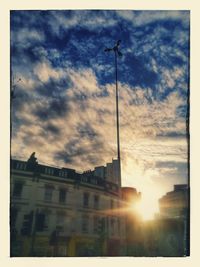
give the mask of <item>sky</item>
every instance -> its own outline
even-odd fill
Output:
[[[116,143],[115,96],[115,82],[114,53],[104,53],[105,47],[113,47],[117,40],[121,39],[120,50],[123,56],[118,59],[118,69],[121,155],[122,161],[122,186],[131,186],[142,192],[144,203],[155,207],[159,197],[172,190],[174,184],[186,183],[188,178],[187,161],[188,161],[186,120],[188,107],[189,73],[189,34],[190,16],[189,11],[157,11],[95,10],[91,11],[78,10],[41,11],[11,11],[11,56],[13,87],[15,91],[15,97],[12,104],[12,134],[11,155],[16,158],[27,160],[34,150],[39,162],[51,165],[73,168],[81,172],[107,163],[117,156]]]

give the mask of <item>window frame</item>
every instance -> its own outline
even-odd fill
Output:
[[[12,196],[16,198],[21,198],[22,196],[23,189],[24,185],[24,182],[22,181],[14,181],[13,185],[13,189]],[[21,186],[20,189],[19,191],[19,189],[17,190],[16,188],[17,184]]]
[[[65,188],[59,188],[59,204],[65,204],[67,200],[67,189]],[[61,192],[65,193],[64,194],[62,197]],[[63,196],[63,201],[62,199]]]
[[[54,187],[51,185],[45,185],[44,191],[45,189],[44,196],[44,201],[48,202],[52,202],[53,196]]]
[[[88,192],[84,192],[83,195],[83,207],[85,208],[89,208],[89,202],[90,194]]]
[[[99,195],[94,195],[94,209],[98,210],[100,205],[99,206],[100,202],[100,198]]]
[[[81,232],[87,234],[89,233],[89,222],[90,218],[89,215],[85,214],[83,214],[82,217],[81,228]]]

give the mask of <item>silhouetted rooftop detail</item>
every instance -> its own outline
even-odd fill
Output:
[[[38,163],[36,158],[35,157],[35,152],[33,152],[27,162],[25,161],[18,160],[14,159],[11,160],[12,172],[16,172],[14,171],[17,170],[25,172],[31,172],[34,174],[24,174],[24,176],[28,176],[32,177],[33,175],[34,177],[37,172],[37,177],[40,177],[37,179],[47,179],[46,176],[48,175],[50,180],[51,179],[62,179],[64,183],[65,181],[67,182],[74,183],[75,187],[79,188],[79,185],[86,186],[90,186],[98,188],[100,190],[105,190],[110,193],[118,195],[119,191],[119,186],[113,182],[107,181],[101,177],[95,176],[93,171],[89,172],[77,173],[74,169],[62,168],[58,168],[50,166],[39,164]]]
[[[33,164],[37,164],[38,162],[37,163],[37,158],[35,156],[35,152],[33,152],[27,162]]]

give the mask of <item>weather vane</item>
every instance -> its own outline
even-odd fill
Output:
[[[121,40],[118,40],[116,44],[113,48],[107,48],[103,51],[108,52],[113,51],[119,55],[120,56],[122,56],[122,54],[119,50],[119,45],[120,47]]]

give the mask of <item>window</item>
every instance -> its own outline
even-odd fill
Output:
[[[88,233],[89,229],[89,216],[87,215],[83,215],[82,218],[82,233]]]
[[[49,224],[51,215],[51,212],[49,211],[45,211],[44,227],[44,230],[47,231],[48,231]]]
[[[18,162],[16,168],[20,170],[26,170],[26,163],[22,163]]]
[[[54,169],[52,168],[45,168],[45,174],[49,175],[53,175],[54,173]]]
[[[67,171],[62,171],[62,169],[59,173],[59,176],[62,177],[67,177],[68,175]]]
[[[49,209],[43,209],[37,213],[37,222],[36,227],[37,225],[37,231],[48,231],[49,225],[51,221],[51,210]]]
[[[83,205],[84,207],[88,207],[89,205],[89,193],[84,193],[83,196]]]
[[[64,212],[58,212],[57,215],[56,224],[57,226],[61,226],[65,225],[66,215]]]
[[[95,195],[94,198],[94,209],[99,209],[99,196]]]
[[[117,223],[118,230],[118,234],[120,234],[120,218],[118,218]]]
[[[96,235],[98,232],[99,218],[98,216],[94,216],[93,221],[93,231]]]
[[[33,210],[28,213],[24,214],[22,226],[21,231],[21,235],[27,236],[31,235],[32,231],[33,223],[33,218],[34,214]]]
[[[65,222],[66,215],[65,212],[57,212],[56,223],[56,224],[61,225],[63,225]]]
[[[14,185],[13,192],[13,196],[16,197],[20,198],[22,194],[23,186],[23,182],[15,182]]]
[[[54,186],[45,186],[45,193],[44,200],[47,201],[51,202],[52,201],[53,187]]]
[[[96,185],[97,184],[97,180],[95,179],[91,179],[91,183]]]
[[[65,189],[60,189],[59,194],[59,203],[65,203],[66,201],[67,194],[67,190]]]
[[[114,232],[115,223],[115,219],[113,218],[111,218],[110,224],[111,222],[110,226],[111,224],[111,235],[114,235],[115,230]]]
[[[43,211],[41,212],[37,212],[36,217],[36,226],[35,224],[36,231],[41,232],[45,231],[46,229],[47,227],[48,229],[48,221],[47,214]]]
[[[17,217],[18,213],[18,209],[14,207],[12,207],[10,213],[10,217],[11,221],[10,219],[11,227],[11,229],[14,229],[16,225]]]
[[[112,210],[114,207],[114,202],[111,198],[110,202],[110,206]]]
[[[83,176],[81,179],[81,181],[87,183],[88,182],[88,178]]]

